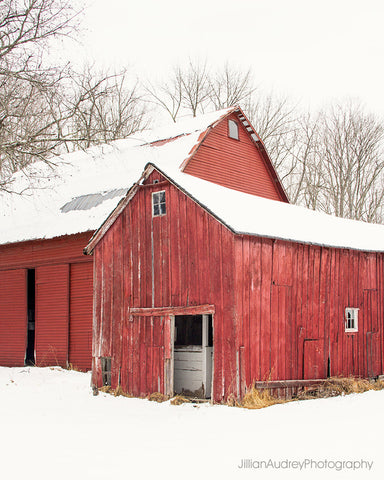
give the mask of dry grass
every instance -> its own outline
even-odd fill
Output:
[[[186,403],[191,403],[191,400],[181,395],[176,395],[176,396],[172,398],[170,402],[172,406],[173,405],[180,405]]]
[[[278,398],[278,397],[271,395],[269,389],[265,389],[259,390],[252,386],[246,393],[240,402],[238,406],[249,409],[259,409],[267,407],[273,405],[278,404],[285,403],[292,400]]]
[[[132,398],[132,396],[123,391],[122,387],[120,386],[119,385],[116,389],[112,389],[112,387],[108,385],[107,385],[98,389],[99,391],[104,393],[108,393],[115,396],[115,397],[119,396],[123,396],[128,398]]]
[[[160,403],[167,401],[169,397],[159,392],[155,392],[147,396],[147,399],[150,401],[154,401]]]
[[[380,379],[372,381],[366,379],[351,377],[335,377],[327,380],[323,383],[319,385],[310,386],[299,392],[295,398],[278,398],[277,395],[271,395],[272,389],[257,389],[254,385],[249,388],[241,400],[232,395],[228,396],[227,405],[232,406],[250,409],[261,409],[272,405],[285,403],[297,400],[303,400],[321,398],[325,398],[343,395],[348,395],[354,393],[362,393],[371,390],[380,390],[384,389],[384,380]]]
[[[382,380],[371,381],[363,378],[347,377],[332,377],[327,380],[321,385],[314,387],[309,387],[301,392],[297,396],[298,399],[325,398],[356,393],[363,393],[370,390],[380,390],[384,389],[384,381]]]
[[[81,370],[71,363],[68,363],[66,369],[70,371],[73,371],[80,372]]]

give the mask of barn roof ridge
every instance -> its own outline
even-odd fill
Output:
[[[147,178],[155,168],[160,173],[172,184],[199,205],[223,225],[235,234],[246,235],[312,245],[334,248],[362,250],[367,252],[384,251],[384,225],[371,224],[360,221],[337,217],[298,206],[260,197],[234,190],[176,171],[171,175],[159,166],[153,163],[149,162],[136,183],[131,187],[126,197],[122,199],[91,238],[84,250],[84,254],[90,254],[137,192],[141,182]],[[253,218],[243,212],[247,207],[259,210]],[[275,228],[279,222],[283,223],[283,228],[279,225]]]
[[[57,160],[56,170],[39,162],[30,166],[31,179],[20,172],[15,176],[15,187],[22,189],[34,187],[33,196],[0,194],[0,244],[59,237],[98,229],[125,196],[125,192],[140,178],[146,165],[153,164],[214,214],[218,219],[236,232],[273,238],[280,238],[293,241],[370,251],[384,251],[384,226],[368,224],[350,225],[348,220],[343,220],[297,207],[232,190],[182,172],[179,167],[183,159],[187,158],[194,146],[200,142],[204,128],[211,125],[240,108],[236,106],[191,121],[190,134],[179,136],[175,141],[166,143],[159,148],[144,144],[140,135],[108,145],[93,147],[87,152],[74,152]],[[320,225],[328,225],[331,231],[326,233],[317,227],[316,222]],[[207,192],[212,192],[213,198],[207,198]],[[313,227],[315,234],[307,233]],[[196,130],[198,123],[202,128]],[[349,234],[342,232],[343,227]]]

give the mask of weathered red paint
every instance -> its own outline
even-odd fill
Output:
[[[158,390],[166,394],[169,371],[170,332],[167,320],[176,306],[181,313],[184,308],[197,307],[192,312],[199,313],[199,306],[210,305],[214,308],[214,364],[213,401],[221,401],[230,394],[241,395],[254,381],[324,378],[328,375],[349,375],[374,376],[383,373],[383,254],[324,247],[246,235],[235,234],[174,185],[164,183],[164,178],[155,170],[117,218],[114,223],[94,249],[95,274],[94,364],[93,381],[100,386],[100,357],[112,357],[112,387],[119,385],[130,394],[142,396]],[[161,189],[166,191],[167,215],[151,218],[151,193]],[[346,307],[360,308],[358,333],[344,332],[344,311]],[[154,179],[162,181],[161,187],[153,183]]]

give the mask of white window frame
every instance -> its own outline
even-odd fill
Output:
[[[346,307],[345,310],[345,332],[358,332],[358,316],[359,308]],[[348,328],[348,324],[351,320],[353,322],[353,326]]]
[[[152,192],[152,217],[157,217],[166,215],[166,199],[165,190],[161,190],[161,191]],[[164,200],[163,202],[156,200],[155,199],[162,193],[164,193]],[[155,205],[159,206],[159,213],[155,213]],[[162,206],[164,206],[164,210],[162,213]]]
[[[237,122],[235,120],[229,119],[228,122],[228,137],[234,139],[239,140],[239,126]],[[234,130],[236,127],[236,133]],[[230,126],[233,125],[232,127]]]

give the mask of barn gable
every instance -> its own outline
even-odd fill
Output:
[[[262,142],[250,124],[241,110],[237,108],[232,111],[218,122],[217,122],[206,131],[203,139],[191,156],[182,164],[182,171],[187,173],[232,189],[274,200],[289,202],[285,192]],[[230,128],[235,129],[231,137]]]

